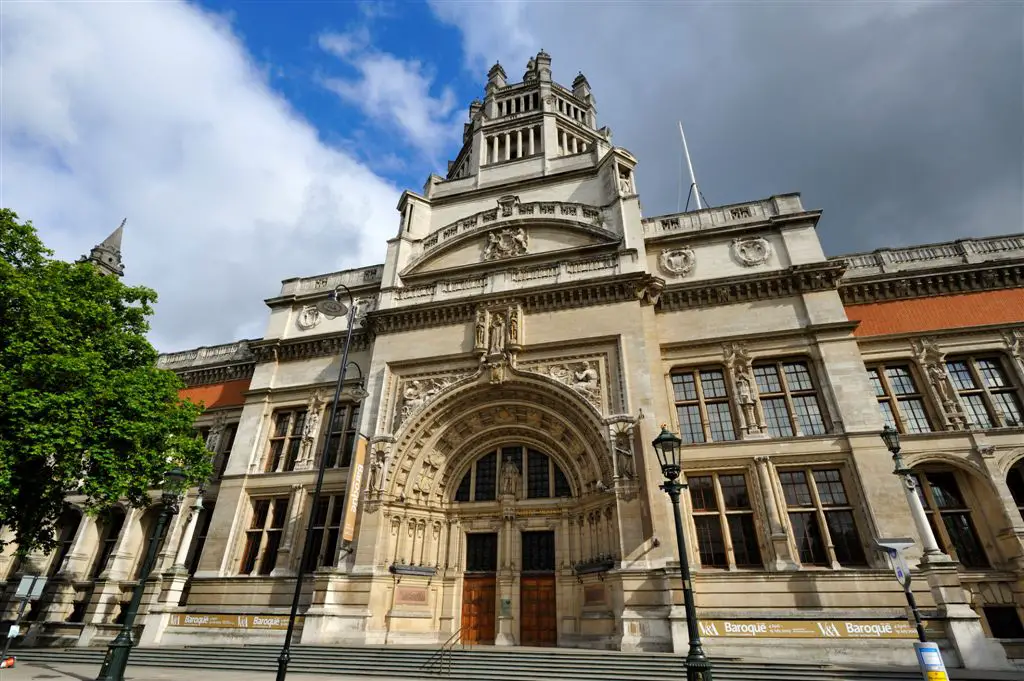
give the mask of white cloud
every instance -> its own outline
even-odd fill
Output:
[[[45,240],[65,259],[76,258],[106,236],[124,216],[128,218],[123,248],[127,282],[149,285],[161,294],[151,338],[162,351],[263,335],[266,319],[265,297],[275,294],[281,279],[380,262],[397,226],[397,189],[346,154],[319,141],[317,132],[272,90],[224,19],[179,2],[117,3],[20,3],[2,3],[2,181],[0,202],[36,224]]]
[[[319,36],[319,46],[358,72],[356,78],[326,77],[320,79],[323,85],[346,102],[357,107],[377,126],[395,129],[434,166],[441,164],[441,154],[458,136],[463,113],[450,87],[442,87],[438,96],[433,95],[435,72],[418,60],[405,60],[372,47],[367,27],[363,27],[344,33],[325,33]]]

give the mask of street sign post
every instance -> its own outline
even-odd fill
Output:
[[[9,627],[0,656],[0,662],[6,667],[13,666],[15,657],[8,658],[7,654],[12,642],[20,633],[20,622],[28,603],[39,600],[44,590],[47,580],[46,576],[36,575],[23,575],[16,590],[14,598],[21,601],[14,622]]]
[[[917,655],[918,661],[922,674],[923,681],[948,681],[949,679],[940,650],[937,644],[933,642],[915,642],[915,648]]]

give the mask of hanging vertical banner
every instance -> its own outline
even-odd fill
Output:
[[[351,542],[354,538],[356,519],[361,493],[362,481],[366,460],[368,441],[363,435],[358,434],[352,461],[353,470],[350,487],[347,491],[347,500],[343,522],[343,532],[342,537],[344,542]]]

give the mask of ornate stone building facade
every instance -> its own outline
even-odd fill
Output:
[[[916,537],[908,506],[879,433],[886,421],[899,429],[942,554],[922,560],[914,548],[915,594],[952,665],[995,666],[1022,657],[1024,595],[1024,236],[978,239],[828,258],[815,235],[821,212],[806,209],[796,194],[672,215],[643,217],[634,177],[635,159],[597,123],[596,102],[582,74],[567,88],[551,81],[550,56],[540,52],[517,84],[497,64],[489,73],[485,100],[471,103],[462,149],[444,177],[430,176],[422,193],[404,192],[397,229],[381,265],[287,280],[271,300],[264,338],[161,356],[160,364],[185,378],[188,396],[208,407],[198,424],[216,461],[216,478],[189,495],[171,528],[149,594],[143,644],[280,641],[296,572],[311,574],[301,612],[302,642],[438,644],[459,631],[463,640],[494,644],[686,651],[672,514],[650,444],[663,422],[683,437],[685,530],[704,635],[710,654],[908,662],[913,637],[902,592],[874,543],[880,537]],[[95,645],[109,639],[135,576],[154,511],[117,509],[99,518],[82,518],[71,498],[55,555],[0,560],[9,593],[19,573],[40,570],[54,577],[29,634],[38,642]],[[334,423],[327,422],[347,321],[320,315],[315,305],[343,283],[357,304],[351,368]],[[310,498],[321,453],[327,457],[324,495],[314,509]],[[309,513],[315,514],[311,555],[301,558]]]

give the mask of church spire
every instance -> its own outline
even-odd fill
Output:
[[[117,228],[105,239],[91,250],[89,256],[81,258],[78,262],[92,262],[102,274],[110,274],[118,276],[123,276],[124,268],[121,258],[121,247],[124,227],[126,223],[126,217]]]

